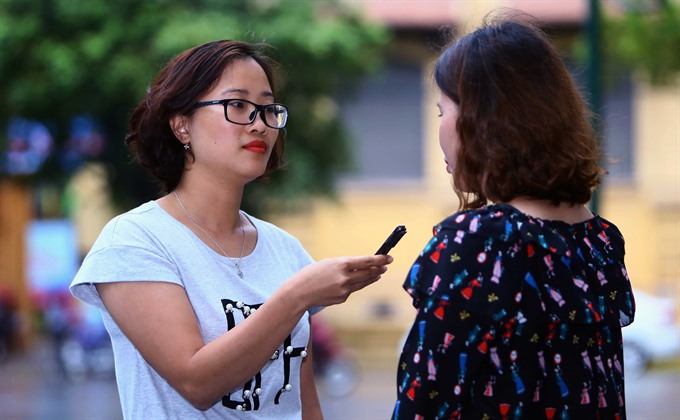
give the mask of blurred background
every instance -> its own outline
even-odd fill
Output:
[[[391,253],[396,260],[381,282],[352,296],[345,304],[325,309],[317,318],[318,376],[326,418],[389,418],[394,398],[393,384],[400,343],[415,313],[401,285],[408,269],[431,235],[432,226],[458,208],[437,142],[436,96],[430,76],[432,63],[449,38],[467,32],[490,10],[510,6],[535,16],[563,54],[596,114],[609,174],[591,202],[592,209],[617,224],[626,238],[628,271],[638,296],[637,322],[625,329],[627,396],[630,419],[680,419],[680,379],[678,310],[680,271],[680,0],[195,0],[28,0],[0,0],[0,419],[120,419],[110,345],[98,312],[77,303],[68,292],[69,282],[104,224],[115,215],[157,197],[157,188],[131,161],[123,145],[127,116],[161,66],[174,55],[201,42],[229,38],[272,44],[272,55],[282,64],[283,84],[279,99],[290,107],[286,153],[289,166],[267,181],[247,186],[244,210],[272,221],[299,238],[314,258],[373,253],[396,225],[405,224],[409,232]]]

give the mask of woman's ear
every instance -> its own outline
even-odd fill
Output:
[[[187,116],[182,115],[175,115],[170,118],[169,124],[176,138],[186,145],[189,141],[188,120]]]

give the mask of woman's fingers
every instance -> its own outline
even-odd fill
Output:
[[[383,273],[386,269],[386,265],[393,263],[393,257],[386,255],[375,255],[373,256],[347,257],[343,259],[345,268],[348,272],[352,272],[384,267]]]
[[[349,282],[352,286],[353,291],[359,290],[377,281],[381,278],[381,275],[387,271],[387,266],[374,266],[367,269],[363,269],[355,270],[349,273]]]
[[[368,269],[372,267],[381,266],[385,266],[393,262],[393,257],[386,255],[374,255],[372,256],[349,257],[350,262],[354,267],[356,269]]]

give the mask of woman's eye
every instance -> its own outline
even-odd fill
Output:
[[[245,102],[236,100],[237,101],[231,101],[229,102],[229,106],[234,108],[241,109],[245,108],[246,105]]]

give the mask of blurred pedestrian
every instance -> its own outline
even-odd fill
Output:
[[[15,348],[19,334],[19,319],[17,303],[14,293],[3,285],[0,285],[0,363],[5,361]]]
[[[286,106],[276,102],[274,65],[259,46],[237,41],[216,41],[194,47],[176,56],[162,69],[131,116],[126,142],[138,162],[160,182],[164,195],[113,219],[102,231],[71,285],[73,295],[100,308],[113,343],[118,384],[124,418],[321,418],[321,411],[313,378],[309,315],[326,306],[341,303],[352,293],[378,280],[392,259],[386,256],[343,257],[314,262],[298,240],[279,228],[239,210],[245,185],[279,168],[283,163],[284,130],[289,112]]]
[[[457,419],[621,419],[626,417],[621,328],[633,321],[634,302],[624,263],[624,238],[614,224],[585,207],[601,180],[600,152],[588,109],[564,63],[545,34],[528,17],[511,11],[489,14],[481,27],[449,45],[437,60],[433,77],[440,94],[438,105],[440,113],[439,142],[462,209],[435,226],[434,235],[413,264],[404,285],[418,311],[402,352],[398,367],[398,397],[393,414],[394,419],[434,418]]]
[[[51,345],[57,372],[62,379],[69,379],[69,373],[64,358],[63,352],[64,346],[71,333],[71,329],[73,320],[66,303],[67,299],[62,297],[58,292],[52,294],[48,294],[43,313],[46,333]]]

